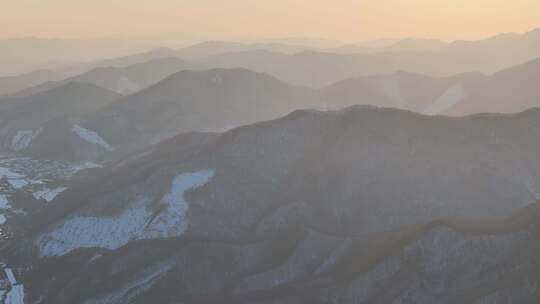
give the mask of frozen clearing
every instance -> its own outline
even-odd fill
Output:
[[[17,189],[21,189],[30,184],[29,182],[24,179],[9,179],[8,182],[13,188]]]
[[[5,268],[4,270],[7,277],[11,285],[15,285],[17,282],[13,273],[11,269],[9,268]]]
[[[4,167],[0,167],[0,178],[4,178],[4,177],[8,179],[23,178],[24,176],[20,174],[13,172],[10,168]]]
[[[24,304],[24,286],[22,285],[12,285],[11,290],[7,293],[6,298],[6,304]]]
[[[187,213],[189,205],[185,198],[186,192],[205,185],[210,181],[214,174],[214,170],[205,170],[192,173],[186,173],[177,175],[172,182],[170,191],[163,196],[160,202],[166,206],[159,214],[154,216],[146,206],[152,200],[145,197],[134,202],[117,217],[88,217],[76,216],[72,217],[50,232],[40,235],[36,240],[36,245],[39,249],[42,256],[61,256],[77,248],[98,247],[112,250],[120,248],[132,240],[156,238],[176,237],[182,235],[188,227]]]
[[[169,262],[167,262],[151,267],[140,274],[138,274],[136,278],[125,285],[115,290],[113,293],[97,297],[83,303],[86,304],[98,304],[121,303],[130,303],[134,297],[148,289],[152,285],[155,280],[168,271],[173,268],[174,264]]]
[[[74,174],[82,170],[102,167],[101,165],[90,162],[78,163],[70,163],[51,160],[38,160],[25,157],[20,158],[0,159],[0,178],[4,177],[8,179],[25,179],[33,183],[40,180],[65,179],[69,179]]]
[[[8,209],[10,206],[9,207],[9,202],[6,196],[2,194],[0,194],[0,210],[4,209]]]
[[[194,173],[180,174],[176,176],[172,183],[171,189],[160,201],[168,206],[166,211],[159,214],[147,227],[144,238],[148,238],[171,237],[180,235],[184,233],[188,226],[187,212],[189,207],[184,195],[188,190],[192,190],[203,186],[208,183],[215,173],[211,169]]]
[[[35,131],[31,130],[18,131],[14,137],[12,139],[11,145],[11,149],[16,152],[26,149],[31,143],[33,139],[34,139],[41,133],[43,129],[41,128]]]
[[[5,275],[8,279],[10,286],[8,289],[7,295],[5,289],[3,292],[5,296],[5,304],[24,304],[24,287],[22,284],[18,284],[12,270],[9,268],[4,268]]]
[[[9,168],[5,167],[0,167],[0,179],[3,178],[7,179],[8,183],[14,188],[16,189],[20,189],[26,186],[32,182],[30,181],[25,180],[25,176],[21,174],[14,172]]]
[[[3,225],[7,220],[5,216],[1,212],[2,210],[6,210],[10,208],[9,202],[6,196],[2,194],[0,194],[0,225]]]
[[[75,133],[82,139],[91,144],[97,145],[103,148],[107,151],[114,151],[114,148],[111,146],[101,137],[95,132],[84,128],[78,125],[73,125],[72,130]]]
[[[22,189],[26,192],[30,193],[38,200],[42,199],[48,202],[52,201],[59,194],[67,189],[66,187],[60,187],[59,182],[68,180],[75,174],[83,170],[103,167],[100,165],[92,162],[76,163],[70,163],[51,160],[38,160],[25,157],[19,158],[10,158],[0,159],[0,179],[7,183],[7,188],[3,183],[0,192],[0,210],[7,210],[11,208],[10,204],[14,194]],[[0,224],[5,223],[7,214],[0,212]]]
[[[50,189],[46,189],[39,191],[33,193],[34,198],[38,199],[43,199],[47,202],[51,202],[56,196],[67,189],[67,187],[57,187],[59,188]]]
[[[78,165],[74,165],[71,167],[73,171],[73,173],[76,173],[80,171],[88,169],[101,168],[104,166],[102,165],[91,162],[86,162]]]
[[[145,209],[145,205],[148,199],[142,199],[135,202],[126,210],[120,215],[116,217],[73,217],[65,221],[61,226],[50,232],[42,235],[36,240],[36,245],[39,247],[41,256],[61,256],[75,249],[80,248],[99,247],[113,250],[121,247],[137,236],[141,235],[151,213]]]

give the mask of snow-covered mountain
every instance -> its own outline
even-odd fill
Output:
[[[485,114],[459,118],[426,116],[399,110],[357,106],[338,111],[322,112],[311,110],[296,111],[283,118],[238,128],[222,133],[190,133],[181,135],[103,169],[71,186],[38,213],[9,220],[9,236],[0,252],[18,284],[23,284],[27,303],[253,303],[392,303],[492,303],[501,299],[514,303],[534,303],[538,298],[538,232],[540,184],[540,110],[535,109],[513,115]],[[5,283],[9,292],[14,284]]]
[[[132,152],[183,132],[200,131],[220,131],[246,124],[280,117],[296,109],[319,107],[311,89],[288,85],[270,76],[241,69],[220,70],[222,69],[204,71],[182,71],[172,75],[154,85],[135,94],[120,98],[117,93],[106,95],[104,99],[96,96],[71,97],[74,105],[88,102],[89,98],[100,102],[89,102],[94,108],[90,111],[69,116],[63,114],[41,121],[33,120],[32,125],[13,127],[4,130],[6,141],[13,144],[7,145],[8,151],[63,160],[94,160],[106,157],[120,158]],[[6,115],[16,118],[17,108],[6,110]],[[60,90],[58,88],[26,98],[30,100],[48,92]],[[5,104],[16,105],[22,103],[16,100]],[[32,102],[32,110],[37,111],[37,102]],[[108,93],[107,89],[98,89]],[[24,122],[17,120],[20,125]]]
[[[11,154],[16,153],[35,157],[59,159],[73,159],[72,150],[78,150],[90,159],[97,154],[92,145],[85,145],[86,138],[73,130],[73,126],[77,124],[79,120],[87,114],[92,113],[118,99],[121,95],[106,89],[85,83],[70,82],[55,88],[26,97],[5,99],[0,104],[0,141],[3,153]]]
[[[471,73],[461,74],[450,77],[437,78],[406,72],[398,72],[390,75],[361,77],[344,80],[320,90],[325,104],[343,107],[358,104],[364,104],[405,109],[431,115],[446,115],[459,116],[485,112],[496,113],[515,113],[534,107],[540,106],[539,100],[540,90],[536,84],[540,76],[540,59],[535,59],[524,64],[501,71],[492,75],[485,75],[477,73]]]

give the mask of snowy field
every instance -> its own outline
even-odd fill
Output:
[[[12,214],[17,212],[12,199],[15,194],[21,191],[31,194],[37,200],[46,203],[53,201],[55,197],[67,189],[64,184],[75,174],[83,170],[102,167],[101,165],[89,162],[83,163],[65,163],[57,161],[45,160],[39,160],[27,158],[5,158],[0,160],[0,225],[4,225]]]

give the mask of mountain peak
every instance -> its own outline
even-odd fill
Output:
[[[169,76],[157,84],[156,87],[171,86],[179,85],[186,86],[187,84],[200,86],[205,84],[222,84],[226,80],[240,83],[245,81],[245,85],[261,81],[281,82],[284,85],[287,85],[279,80],[265,73],[256,72],[243,68],[215,68],[217,69],[205,70],[183,70]]]
[[[121,95],[115,92],[105,88],[89,83],[74,81],[72,81],[51,89],[47,91],[37,93],[35,96],[40,95],[67,95],[71,96],[75,95],[88,96],[97,95],[113,97],[119,98]]]

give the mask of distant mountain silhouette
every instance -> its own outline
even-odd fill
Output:
[[[124,67],[158,59],[174,57],[190,61],[189,65],[198,69],[229,68],[245,68],[260,72],[265,72],[291,84],[323,87],[348,78],[393,73],[399,71],[404,71],[439,77],[471,72],[479,72],[490,74],[540,57],[540,40],[539,29],[523,34],[505,34],[478,41],[458,41],[447,43],[434,40],[409,38],[381,46],[344,45],[327,48],[315,48],[298,44],[264,43],[245,43],[209,41],[181,49],[155,49],[151,51],[87,64],[74,69],[70,74],[79,74],[83,71],[99,67]],[[23,80],[16,90],[1,91],[5,86],[0,78],[0,95],[24,89],[37,84],[29,80],[26,85]],[[42,82],[65,78],[66,71],[45,77]]]
[[[30,73],[14,76],[10,76],[0,77],[0,98],[13,94],[30,87],[36,86],[49,81],[53,80],[57,80],[57,78],[61,78],[62,76],[52,71],[48,70],[38,70]]]
[[[96,68],[82,74],[66,78],[65,80],[53,82],[46,82],[40,85],[22,90],[11,96],[16,97],[27,96],[48,90],[71,82],[90,83],[125,95],[137,92],[154,84],[168,76],[182,70],[195,67],[195,64],[173,57],[171,58],[162,58],[123,67],[108,67]]]
[[[431,115],[444,115],[459,116],[484,112],[499,113],[513,113],[540,106],[540,102],[537,97],[540,93],[536,81],[540,72],[540,60],[534,60],[523,65],[488,76],[476,73],[461,74],[452,77],[436,78],[412,73],[398,72],[390,75],[372,76],[348,79],[318,90],[307,87],[289,85],[267,74],[258,73],[243,69],[185,70],[157,81],[161,77],[184,65],[184,60],[166,59],[126,68],[99,69],[73,79],[92,82],[91,87],[97,89],[94,84],[117,85],[123,76],[142,86],[159,81],[135,94],[120,98],[114,94],[105,94],[104,100],[93,92],[80,91],[80,95],[69,95],[73,105],[90,102],[90,110],[71,118],[72,123],[57,124],[47,136],[39,136],[46,147],[49,139],[52,152],[45,153],[50,157],[87,158],[98,158],[112,153],[111,157],[119,157],[183,132],[212,132],[279,117],[298,109],[339,109],[358,104],[398,108]],[[24,131],[37,130],[44,126],[45,120],[28,120],[21,114],[18,106],[27,103],[25,113],[42,112],[41,96],[62,83],[51,83],[34,89],[33,95],[27,92],[19,97],[1,101],[4,116],[18,119],[17,128],[9,127],[1,132],[4,149],[10,149],[10,143]],[[75,124],[97,134],[112,147],[118,147],[114,151],[97,145],[95,154],[80,154],[80,149],[63,148],[59,151],[54,151],[53,146],[71,147],[72,130]],[[51,107],[49,111],[59,111],[53,117],[65,116],[63,109]],[[31,152],[30,145],[27,149],[18,149],[19,154]],[[35,151],[34,156],[44,151],[40,148]],[[146,75],[147,68],[153,71]],[[162,70],[154,67],[162,65]],[[108,89],[99,89],[111,93]]]

